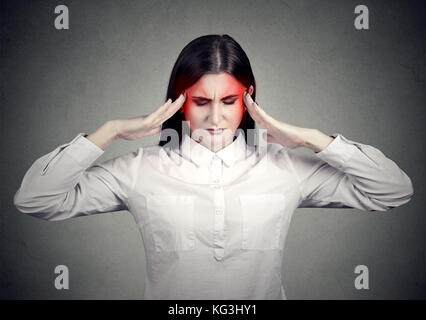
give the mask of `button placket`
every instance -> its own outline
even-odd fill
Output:
[[[214,218],[214,231],[213,236],[214,254],[214,258],[218,261],[222,260],[224,255],[225,237],[225,226],[224,203],[224,195],[223,188],[221,184],[222,180],[222,161],[218,156],[214,156],[212,161],[211,168],[211,180],[213,183],[213,198],[214,206],[213,210]]]

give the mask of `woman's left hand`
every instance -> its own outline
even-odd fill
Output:
[[[266,129],[266,138],[264,132],[263,138],[268,142],[281,144],[282,146],[293,149],[298,147],[305,146],[309,136],[312,132],[312,129],[294,126],[277,120],[269,115],[254,102],[250,94],[246,92],[243,95],[243,101],[250,115],[259,126],[262,129]]]

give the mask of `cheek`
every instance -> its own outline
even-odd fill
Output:
[[[185,119],[195,124],[198,122],[200,122],[203,116],[202,114],[202,110],[194,105],[185,105],[184,110]]]
[[[236,122],[240,122],[244,113],[244,106],[242,102],[238,103],[233,110],[232,116],[232,120]]]

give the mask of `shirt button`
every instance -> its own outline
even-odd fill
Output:
[[[217,255],[214,256],[217,261],[221,261],[223,258],[223,256],[215,256]]]
[[[219,215],[223,213],[222,209],[220,208],[216,208],[215,211],[216,214]]]
[[[220,189],[221,187],[222,186],[215,184],[217,185],[213,185],[214,188],[216,189]]]
[[[214,183],[219,183],[221,181],[218,179],[214,179]]]

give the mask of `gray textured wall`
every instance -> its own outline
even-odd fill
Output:
[[[286,246],[283,279],[288,299],[390,299],[426,298],[426,268],[425,165],[425,142],[426,29],[424,1],[175,1],[1,1],[1,132],[0,297],[25,299],[118,298],[141,299],[144,285],[145,259],[140,236],[130,214],[124,211],[57,222],[47,222],[23,215],[13,205],[12,199],[26,171],[34,160],[73,138],[80,132],[92,132],[107,120],[149,113],[163,103],[171,70],[180,50],[196,36],[213,33],[226,33],[234,37],[246,51],[251,61],[258,85],[257,102],[270,114],[280,120],[300,126],[316,128],[328,134],[339,132],[350,139],[375,146],[396,162],[412,179],[416,193],[410,203],[386,213],[369,213],[351,209],[298,209],[293,219]],[[159,135],[131,142],[117,141],[109,146],[99,162],[142,146],[155,144]],[[365,3],[370,8],[370,31],[357,31],[354,27],[354,6]],[[70,289],[59,291],[53,287],[54,266],[64,264],[70,268]],[[66,4],[70,11],[70,30],[57,31],[53,26],[55,5]],[[354,288],[354,267],[360,264],[368,265],[370,272],[370,290],[358,291]]]

